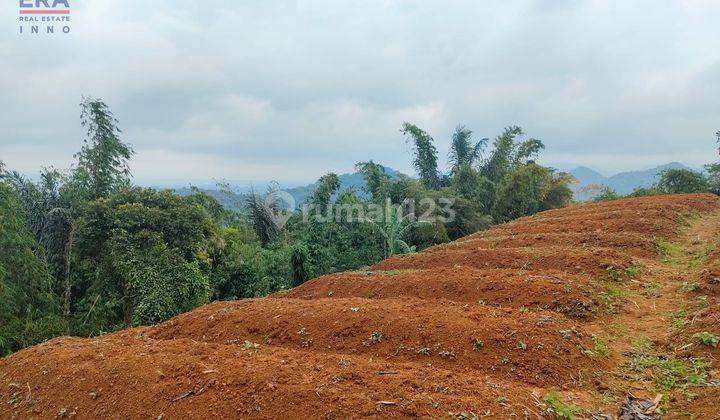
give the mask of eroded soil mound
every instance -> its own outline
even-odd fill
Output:
[[[708,385],[714,380],[710,369],[690,366],[670,385],[658,380],[670,359],[680,367],[697,357],[717,357],[712,345],[683,347],[699,331],[712,328],[720,308],[710,286],[719,272],[706,228],[694,249],[699,258],[674,255],[693,239],[685,231],[713,220],[720,224],[717,196],[699,194],[640,198],[577,206],[542,213],[415,254],[390,258],[364,271],[326,275],[271,298],[209,304],[157,326],[130,329],[92,339],[60,338],[0,359],[0,418],[180,418],[337,418],[370,417],[535,418],[564,413],[574,416],[615,415],[628,392],[653,400],[658,392],[664,395],[659,406],[670,418],[687,413],[709,414],[709,405],[720,402]],[[694,407],[681,392],[693,393],[701,407]],[[676,320],[679,310],[686,310],[684,324]]]

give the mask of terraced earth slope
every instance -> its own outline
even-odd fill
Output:
[[[154,327],[135,328],[91,339],[63,337],[0,359],[0,418],[108,417],[123,418],[312,418],[385,417],[480,418],[614,418],[628,394],[658,402],[652,411],[668,418],[716,418],[720,397],[717,366],[720,308],[720,199],[712,195],[673,195],[588,204],[540,213],[420,253],[393,257],[363,271],[326,275],[269,298],[213,303]]]

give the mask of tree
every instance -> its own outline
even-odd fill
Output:
[[[663,193],[658,189],[657,185],[649,187],[638,187],[634,189],[631,193],[626,196],[628,197],[642,197],[656,195]]]
[[[709,187],[707,179],[700,173],[685,169],[669,169],[662,172],[657,185],[658,189],[665,193],[671,194],[684,193],[695,193],[708,191]]]
[[[572,196],[572,192],[568,186],[570,178],[564,174],[555,174],[548,168],[532,163],[528,163],[517,168],[507,176],[499,190],[493,213],[495,220],[505,222],[516,218],[533,214],[539,211],[560,207],[567,205]]]
[[[484,138],[472,144],[472,131],[463,126],[458,126],[455,131],[452,137],[450,150],[448,160],[451,165],[451,173],[455,174],[461,167],[466,166],[471,168],[475,165],[476,161],[480,159],[482,151],[489,139]]]
[[[520,165],[526,164],[533,160],[544,147],[543,143],[539,140],[532,138],[519,143],[515,142],[517,137],[524,135],[523,130],[517,126],[509,126],[494,140],[494,149],[489,158],[482,164],[480,173],[492,182],[497,184],[503,181],[504,177]]]
[[[203,273],[197,260],[188,261],[183,258],[181,250],[171,248],[162,240],[162,235],[145,232],[139,236],[120,233],[111,239],[108,247],[122,285],[124,325],[150,325],[161,322],[181,313],[186,312],[208,302],[209,298],[209,281],[207,276]]]
[[[44,243],[42,235],[48,213],[53,209],[67,206],[61,195],[63,177],[60,172],[52,168],[44,168],[41,172],[40,180],[37,184],[31,181],[17,172],[13,171],[4,177],[6,181],[10,183],[17,193],[20,199],[28,225],[37,242]]]
[[[61,208],[58,207],[53,209],[47,214],[42,236],[50,265],[57,283],[62,283],[63,309],[63,315],[65,322],[66,333],[70,334],[71,298],[72,292],[71,287],[70,268],[71,254],[74,232],[74,222],[69,209]]]
[[[62,333],[62,323],[58,315],[57,301],[52,292],[52,280],[46,264],[35,252],[37,245],[27,225],[18,197],[9,185],[0,180],[0,251],[0,315],[0,355],[4,355]]]
[[[377,164],[371,160],[370,161],[357,163],[355,167],[358,171],[362,173],[365,182],[364,191],[370,194],[372,201],[376,203],[382,203],[389,194],[390,178],[385,172],[385,168],[381,165]]]
[[[169,191],[158,191],[136,187],[119,191],[107,197],[89,202],[84,206],[74,230],[73,251],[77,260],[73,265],[73,304],[77,320],[84,319],[76,328],[77,333],[86,334],[111,330],[124,325],[155,322],[189,309],[207,300],[209,295],[209,274],[213,266],[211,256],[217,254],[222,245],[217,226],[204,208],[186,197],[181,197]]]
[[[413,165],[418,172],[421,181],[428,189],[438,189],[441,185],[441,181],[438,169],[438,163],[437,150],[434,145],[434,139],[416,125],[404,122],[401,131],[406,137],[407,141],[413,143]]]
[[[279,227],[275,219],[275,214],[279,211],[278,204],[272,199],[268,200],[267,198],[263,201],[252,191],[246,200],[246,205],[250,213],[250,219],[253,227],[263,246],[266,246],[277,238],[279,231]]]
[[[430,223],[426,221],[412,221],[413,214],[409,214],[403,215],[399,206],[387,205],[379,221],[372,218],[367,218],[363,220],[369,224],[382,236],[383,240],[386,258],[399,253],[410,253],[415,252],[415,248],[407,244],[404,240],[405,236],[411,228],[417,225]]]
[[[720,195],[720,164],[717,163],[705,165],[705,169],[707,173],[707,178],[706,176],[709,191],[714,193]]]
[[[292,269],[292,286],[295,287],[300,285],[310,278],[308,263],[309,253],[307,246],[302,242],[298,242],[293,246],[290,261]]]
[[[602,186],[600,192],[592,198],[592,202],[598,202],[616,200],[622,197],[613,189],[607,186]]]
[[[452,187],[459,196],[469,201],[477,204],[480,212],[489,213],[495,200],[496,187],[490,180],[483,176],[477,171],[468,165],[463,165],[457,169],[452,180]]]
[[[552,209],[565,207],[571,203],[574,195],[570,185],[578,183],[578,181],[572,174],[565,172],[556,172],[552,169],[549,169],[551,176],[551,180],[544,193],[541,204],[541,211]]]
[[[130,172],[128,162],[134,152],[130,146],[120,140],[121,131],[118,127],[118,121],[108,107],[101,99],[83,98],[81,105],[81,125],[87,129],[82,149],[74,156],[79,160],[72,177],[78,191],[84,199],[95,199],[108,196],[119,189],[130,185]]]
[[[328,173],[319,178],[316,189],[313,193],[311,200],[312,204],[314,204],[317,211],[321,212],[327,209],[330,204],[332,196],[337,193],[337,192],[340,187],[340,182],[338,176],[333,173]]]

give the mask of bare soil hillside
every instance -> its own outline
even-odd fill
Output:
[[[712,337],[720,336],[720,201],[712,194],[647,197],[576,206],[537,214],[420,253],[394,257],[361,271],[321,276],[292,290],[261,299],[213,303],[153,327],[140,327],[89,339],[62,337],[0,359],[0,418],[352,418],[356,417],[503,418],[616,418],[629,395],[655,402],[647,415],[668,418],[716,418],[720,397],[719,350]]]

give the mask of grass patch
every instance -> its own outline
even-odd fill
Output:
[[[617,308],[618,301],[622,299],[625,295],[622,290],[612,285],[606,285],[604,291],[600,293],[599,298],[600,304],[609,312],[615,312]]]
[[[630,361],[630,369],[637,372],[642,372],[649,371],[656,386],[663,390],[668,391],[675,389],[685,389],[692,386],[702,386],[708,384],[708,370],[711,364],[700,358],[693,358],[688,360],[675,358],[671,356],[661,355],[652,355],[641,353],[634,355]]]
[[[639,264],[635,264],[630,266],[625,269],[625,273],[628,277],[633,278],[639,277],[644,271],[645,267]]]
[[[248,340],[245,340],[242,346],[242,349],[248,351],[256,351],[260,349],[260,344],[254,343]]]
[[[374,331],[369,337],[368,339],[363,341],[362,344],[367,347],[369,347],[377,343],[380,343],[383,339],[384,338],[383,333],[378,331]]]
[[[640,336],[633,340],[631,344],[634,350],[638,353],[645,353],[649,352],[652,347],[652,343],[650,339],[646,336]]]
[[[670,315],[671,321],[671,331],[676,332],[682,330],[689,322],[687,319],[688,314],[687,309],[684,307],[678,311]]]
[[[653,281],[651,282],[646,283],[642,286],[644,287],[644,292],[647,297],[654,297],[656,298],[661,296],[662,294],[662,286],[659,282]]]
[[[595,358],[606,358],[610,356],[610,350],[605,342],[602,338],[593,335],[592,340],[594,344],[593,349],[593,354]]]
[[[628,267],[624,268],[611,266],[606,268],[605,272],[604,279],[616,282],[620,282],[627,278],[635,278],[641,275],[645,269],[643,265],[638,264],[634,264]]]
[[[700,283],[696,282],[688,282],[686,281],[681,284],[681,289],[686,292],[694,292],[698,291],[702,289],[702,285]]]
[[[679,244],[666,241],[657,241],[655,244],[657,252],[660,257],[662,262],[670,264],[679,264],[681,259],[684,255],[684,251],[683,247]]]
[[[573,420],[582,413],[582,409],[573,404],[563,402],[558,393],[552,390],[543,397],[543,401],[548,405],[548,409],[557,419],[568,420]]]

